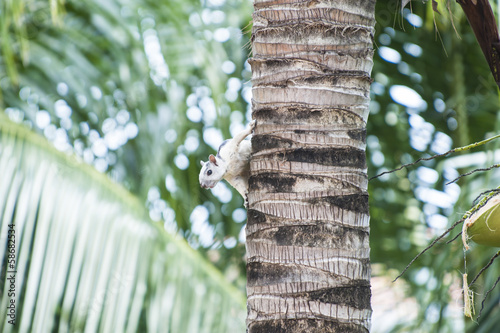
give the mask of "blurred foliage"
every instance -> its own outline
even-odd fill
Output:
[[[243,288],[245,281],[243,222],[245,218],[241,197],[223,182],[211,191],[201,190],[198,184],[199,161],[215,151],[219,142],[237,132],[249,120],[250,80],[248,37],[252,1],[194,0],[161,2],[124,0],[49,1],[29,1],[5,1],[1,3],[0,103],[11,120],[22,123],[48,138],[60,151],[73,152],[137,196],[148,208],[152,219],[163,224],[167,231],[179,234],[215,264],[230,281]],[[433,11],[430,3],[412,2],[402,11],[398,0],[379,0],[377,4],[371,114],[369,118],[367,144],[369,177],[415,160],[489,137],[499,129],[497,90],[480,49],[459,6],[447,1],[438,1],[439,14]],[[470,208],[473,199],[484,190],[498,186],[499,174],[494,170],[463,178],[455,185],[444,185],[461,173],[498,163],[495,152],[499,143],[495,142],[474,151],[422,163],[370,182],[372,261],[378,267],[375,273],[395,277],[419,251]],[[415,321],[398,324],[393,331],[454,332],[463,330],[464,322],[459,312],[462,296],[452,295],[461,282],[460,274],[464,269],[462,246],[458,240],[448,245],[440,243],[416,261],[404,276],[408,295],[416,298],[420,307]],[[500,295],[499,291],[489,294],[479,325],[472,324],[469,330],[479,332],[498,324],[494,315]],[[469,277],[475,274],[493,254],[495,250],[477,246],[466,255]],[[473,287],[478,301],[500,274],[493,265]]]
[[[249,38],[241,32],[248,24],[251,13],[251,3],[244,1],[226,4],[222,1],[171,1],[167,2],[122,0],[110,1],[52,1],[38,1],[2,2],[2,51],[0,55],[0,103],[12,120],[23,123],[52,141],[58,150],[73,151],[85,161],[108,175],[143,200],[149,209],[153,220],[164,222],[167,230],[181,234],[194,247],[203,251],[218,250],[209,258],[233,280],[239,277],[239,285],[244,286],[243,265],[244,245],[236,245],[245,217],[241,217],[241,198],[222,185],[216,194],[222,195],[223,202],[216,200],[210,192],[200,190],[198,182],[199,161],[215,150],[217,141],[244,126],[247,115],[247,106],[240,92],[248,86],[249,68],[244,66],[249,52],[245,45]],[[234,223],[232,216],[236,209],[238,223]],[[196,206],[201,214],[191,216]],[[196,218],[198,229],[190,229]],[[206,143],[207,134],[212,145]]]
[[[497,133],[500,126],[498,115],[499,103],[496,86],[485,60],[464,15],[457,4],[444,1],[438,2],[439,13],[433,12],[430,0],[427,4],[412,2],[402,11],[399,1],[377,1],[376,45],[372,92],[372,111],[368,123],[368,147],[369,175],[372,176],[410,162],[490,137]],[[500,174],[495,170],[463,178],[456,184],[444,185],[462,173],[481,167],[487,167],[498,162],[495,152],[499,143],[494,142],[481,148],[462,154],[425,162],[370,181],[372,262],[383,264],[390,276],[396,277],[416,254],[462,216],[471,207],[473,199],[482,192],[498,186]],[[460,314],[462,301],[460,272],[464,272],[464,256],[460,238],[447,246],[443,243],[453,237],[447,237],[416,261],[404,276],[409,288],[407,294],[416,298],[419,305],[417,320],[411,323],[404,321],[395,327],[394,332],[457,332],[463,329],[463,319]],[[496,250],[477,246],[467,253],[467,267],[470,276],[475,275]],[[483,279],[472,287],[476,295],[476,307],[478,311],[485,291],[491,287],[500,273],[498,266],[490,268]],[[478,325],[474,323],[467,327],[471,332],[484,331],[481,327],[493,327],[499,318],[483,314]],[[486,307],[489,311],[498,306],[500,290],[490,293]],[[461,230],[460,225],[450,234],[455,237]]]
[[[3,178],[0,184],[0,256],[3,260],[0,276],[5,283],[0,286],[0,332],[231,332],[244,330],[245,308],[244,295],[226,282],[219,272],[181,239],[177,239],[165,231],[162,225],[152,223],[143,204],[128,192],[91,167],[54,149],[46,140],[22,126],[6,120],[4,114],[0,114],[0,172]],[[12,299],[16,306],[16,317],[8,316]],[[14,320],[14,326],[6,321]]]

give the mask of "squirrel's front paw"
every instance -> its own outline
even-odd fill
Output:
[[[253,131],[255,128],[256,124],[256,120],[252,120],[249,124],[250,129],[253,133]]]

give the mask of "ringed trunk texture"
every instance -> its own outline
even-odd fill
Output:
[[[253,155],[250,163],[251,175],[249,180],[247,238],[248,311],[247,332],[368,332],[370,328],[371,308],[369,245],[369,215],[365,153],[366,125],[369,109],[370,74],[372,67],[375,0],[346,0],[342,1],[320,0],[303,1],[293,0],[254,0],[252,47],[253,116],[257,121],[252,143]]]

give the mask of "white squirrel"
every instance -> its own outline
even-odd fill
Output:
[[[241,194],[245,201],[245,208],[247,205],[247,199],[249,171],[249,163],[251,152],[251,144],[249,140],[243,140],[250,135],[255,127],[255,120],[253,120],[245,130],[237,134],[231,139],[226,140],[220,145],[216,156],[210,154],[208,162],[200,161],[202,168],[199,175],[200,186],[203,188],[213,188],[223,178]]]

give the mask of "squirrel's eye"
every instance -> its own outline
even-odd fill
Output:
[[[209,176],[212,174],[212,170],[208,170],[207,173],[208,177]]]

